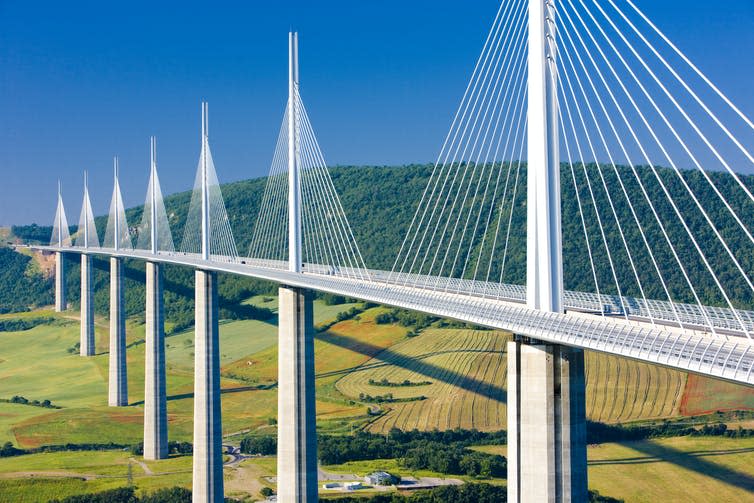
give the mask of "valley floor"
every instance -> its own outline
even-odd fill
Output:
[[[344,434],[360,429],[382,434],[395,426],[402,429],[469,428],[492,431],[506,428],[506,333],[432,325],[413,338],[414,327],[377,323],[376,317],[388,309],[357,304],[327,305],[315,302],[315,323],[329,328],[317,333],[315,343],[318,430],[323,433]],[[103,442],[131,445],[141,441],[144,379],[143,325],[131,319],[127,327],[129,407],[107,408],[107,320],[97,319],[97,356],[82,359],[73,348],[79,337],[77,312],[38,311],[19,315],[0,315],[0,320],[46,318],[53,320],[25,331],[0,333],[0,400],[8,400],[17,395],[31,400],[49,400],[55,408],[0,402],[0,444],[8,441],[24,449],[48,444]],[[661,493],[664,501],[708,501],[711,493],[720,501],[742,501],[754,492],[754,440],[693,437],[590,446],[590,486],[601,493],[630,501],[655,501]],[[614,423],[672,419],[737,408],[754,409],[754,392],[750,389],[601,354],[587,353],[587,414],[591,420]],[[183,456],[153,464],[125,451],[43,453],[0,459],[0,501],[46,501],[50,498],[123,486],[131,481],[140,490],[191,484],[191,457]],[[237,443],[244,434],[275,434],[277,357],[275,318],[267,321],[234,321],[221,323],[222,411],[226,443]],[[169,430],[170,440],[191,441],[193,400],[193,332],[187,331],[166,338]],[[229,496],[255,498],[263,487],[274,487],[275,458],[250,458],[226,468],[226,491]],[[359,473],[377,465],[326,467],[331,472]],[[276,311],[276,299],[259,296],[247,301]],[[750,413],[743,423],[731,415],[724,417],[730,426],[752,427]],[[395,461],[386,461],[387,467],[402,473]],[[417,476],[449,477],[430,473]],[[340,314],[355,309],[348,317]]]

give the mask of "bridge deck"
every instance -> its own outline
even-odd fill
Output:
[[[342,271],[322,266],[309,266],[301,273],[290,272],[277,262],[219,257],[203,260],[198,255],[161,252],[155,255],[143,250],[117,251],[99,248],[32,246],[42,251],[114,256],[178,265],[245,276],[362,299],[509,331],[540,340],[608,353],[754,386],[754,343],[731,328],[732,315],[719,308],[707,308],[709,313],[702,313],[694,306],[682,308],[684,326],[675,323],[678,307],[670,318],[670,306],[663,306],[661,302],[648,306],[635,299],[622,305],[631,306],[627,317],[594,315],[589,313],[602,313],[605,305],[621,306],[620,299],[575,292],[566,292],[566,314],[550,313],[529,309],[523,304],[526,287],[459,280],[440,284],[435,277],[429,282],[427,277],[391,275],[387,272],[358,270]],[[714,333],[697,330],[699,317],[713,315],[714,326],[721,328]],[[753,319],[750,312],[742,312],[748,325]]]

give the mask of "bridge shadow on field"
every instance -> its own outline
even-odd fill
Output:
[[[743,489],[750,492],[754,492],[754,478],[750,475],[716,463],[707,459],[726,455],[733,456],[744,453],[754,452],[754,448],[700,450],[691,452],[685,452],[675,448],[655,443],[650,440],[646,441],[627,442],[622,444],[632,449],[641,452],[645,456],[630,457],[589,461],[589,466],[614,465],[628,465],[667,462],[716,479],[727,484]]]
[[[264,385],[244,386],[229,388],[221,388],[221,395],[232,393],[272,389],[278,386],[276,383],[274,384]],[[186,399],[193,399],[194,395],[193,391],[188,393],[186,393],[171,395],[166,397],[166,401],[170,401]],[[132,406],[143,405],[145,400],[141,400],[139,401],[132,402],[128,405]]]
[[[373,363],[317,374],[316,378],[320,378],[337,375],[345,375],[351,372],[371,369],[391,365],[400,367],[420,374],[437,381],[441,381],[502,403],[507,403],[507,391],[502,387],[489,382],[480,380],[425,361],[428,357],[450,353],[492,353],[494,352],[476,349],[430,352],[414,358],[409,358],[388,348],[384,349],[354,338],[330,331],[316,334],[317,339],[343,348],[348,349],[381,361],[383,363]]]

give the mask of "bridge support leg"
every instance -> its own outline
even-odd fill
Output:
[[[195,376],[194,399],[193,486],[193,502],[223,502],[222,430],[221,411],[219,348],[218,306],[217,280],[216,273],[197,270],[195,274]]]
[[[122,259],[115,257],[110,257],[110,330],[109,353],[109,395],[108,402],[109,406],[124,406],[128,405],[125,327],[125,311],[123,289],[123,266]]]
[[[513,503],[526,502],[587,502],[587,477],[584,360],[582,350],[559,345],[513,341],[508,343],[508,501]]]
[[[56,252],[55,255],[56,262],[55,279],[55,312],[62,312],[66,310],[67,306],[65,274],[65,263],[64,254],[61,252]]]
[[[144,459],[151,460],[163,459],[168,457],[167,411],[166,398],[166,381],[164,327],[163,294],[160,265],[156,263],[146,262],[146,319],[145,376],[144,426],[144,436],[143,453]]]
[[[94,308],[93,304],[92,287],[92,257],[83,253],[81,256],[81,296],[80,301],[81,313],[80,356],[91,356],[95,354]]]
[[[285,503],[314,502],[318,499],[317,482],[317,444],[315,411],[313,316],[311,292],[297,288],[280,287],[279,292],[279,342],[277,484],[278,501]]]

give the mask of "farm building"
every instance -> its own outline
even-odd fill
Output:
[[[365,481],[369,484],[375,486],[383,486],[392,485],[398,482],[399,480],[398,478],[387,472],[383,471],[377,471],[365,476]]]
[[[362,489],[364,486],[360,483],[362,482],[347,482],[343,485],[343,489],[346,491],[350,491]]]

